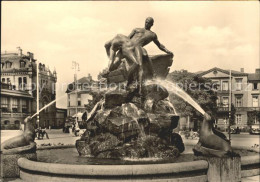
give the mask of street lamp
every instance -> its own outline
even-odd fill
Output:
[[[37,128],[39,128],[39,67],[37,61],[36,63],[36,88],[37,86],[36,93],[37,91],[36,96],[37,112],[36,111],[37,115],[37,119],[36,124],[37,122]]]
[[[72,61],[72,70],[73,68],[75,72],[74,75],[75,90],[76,100],[76,109],[75,107],[76,113],[76,125],[78,122],[78,117],[77,119],[78,114],[77,116],[78,112],[77,110],[78,104],[78,96],[77,89],[78,85],[77,78],[77,71],[80,71],[79,67],[79,63],[75,62],[77,61]]]

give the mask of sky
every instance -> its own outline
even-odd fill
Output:
[[[134,28],[143,28],[146,17],[152,16],[155,22],[151,30],[156,33],[159,41],[168,49],[174,53],[174,61],[170,71],[183,69],[193,72],[206,70],[216,67],[237,70],[244,68],[246,72],[253,73],[260,65],[259,52],[260,48],[259,43],[259,1],[252,1],[192,1],[115,1],[62,1],[2,1],[1,30],[1,51],[14,52],[19,45],[25,52],[32,52],[37,60],[49,66],[52,71],[55,66],[58,76],[57,84],[67,84],[73,81],[72,61],[78,62],[80,67],[78,78],[86,76],[90,73],[95,80],[100,71],[107,67],[108,61],[104,47],[105,42],[111,39],[117,34],[129,35]],[[153,42],[145,47],[149,55],[162,54]],[[57,107],[66,107],[66,100],[57,101]],[[61,90],[58,85],[57,98],[65,94],[65,89]]]

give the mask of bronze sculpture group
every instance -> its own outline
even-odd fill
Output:
[[[108,41],[105,45],[106,51],[110,61],[108,71],[110,72],[116,69],[124,57],[130,66],[128,70],[127,76],[128,86],[133,80],[133,76],[136,71],[138,74],[137,78],[139,85],[139,95],[142,91],[142,86],[144,74],[143,61],[147,60],[149,68],[148,68],[154,77],[154,72],[153,65],[151,60],[148,56],[147,51],[143,47],[153,41],[157,46],[161,50],[168,54],[173,55],[173,53],[167,49],[166,49],[164,45],[160,43],[155,33],[150,30],[153,25],[154,21],[152,17],[148,17],[145,21],[145,24],[144,28],[136,28],[132,31],[128,37],[120,34],[116,35],[112,40]]]

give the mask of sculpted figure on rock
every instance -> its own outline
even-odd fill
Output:
[[[35,128],[34,128],[32,119],[29,115],[29,117],[25,118],[24,123],[25,121],[25,128],[22,134],[15,137],[9,139],[2,143],[1,148],[1,152],[4,153],[13,151],[11,152],[13,153],[19,153],[27,151],[35,151],[36,149],[36,143],[34,142],[35,138]]]

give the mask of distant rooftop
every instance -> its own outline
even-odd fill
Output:
[[[218,71],[228,74],[230,73],[230,70],[226,70],[216,67],[213,68],[206,71],[201,71],[194,73],[200,75],[204,75],[213,71]],[[248,74],[249,73],[245,73],[240,71],[231,70],[231,74],[237,76],[247,76]]]
[[[83,85],[85,87],[92,86],[98,83],[97,82],[96,80],[95,82],[89,74],[87,77],[83,77],[77,80],[78,85]],[[70,93],[71,91],[75,90],[75,82],[73,82],[68,85],[66,93]]]
[[[260,81],[260,74],[258,73],[252,73],[254,74],[249,74],[248,76],[248,80],[251,81]]]
[[[240,71],[231,70],[231,74],[237,76],[248,76],[248,81],[260,81],[260,70],[259,68],[255,70],[255,73],[247,73],[243,72],[243,68],[242,67],[242,72]],[[210,72],[214,71],[218,71],[228,74],[230,73],[230,70],[226,70],[215,67],[206,71],[201,71],[195,72],[195,74],[200,75],[204,75]]]

